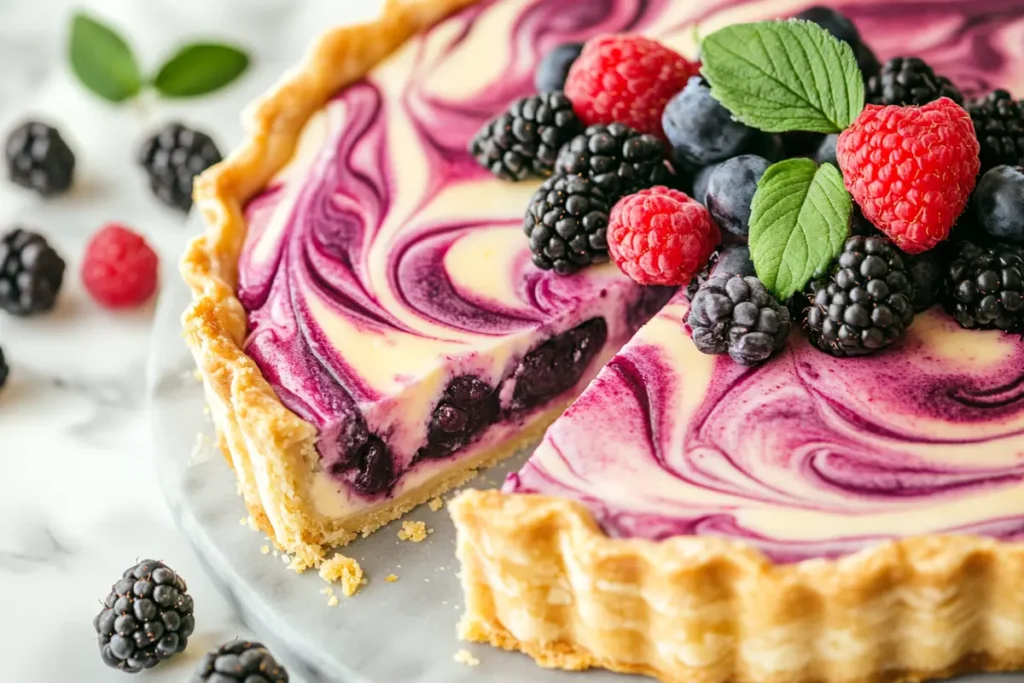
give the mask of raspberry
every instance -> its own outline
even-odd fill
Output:
[[[720,240],[720,232],[707,209],[682,192],[662,186],[657,186],[623,198],[612,208],[608,233],[609,253],[619,268],[637,282],[646,285],[686,285],[707,263]]]
[[[683,89],[690,77],[697,74],[699,66],[653,40],[635,35],[607,35],[597,37],[586,43],[582,53],[571,68],[565,86],[565,93],[573,103],[575,110],[585,125],[620,123],[626,124],[643,133],[664,137],[661,124],[662,113],[669,99]]]
[[[97,302],[106,308],[115,309],[135,307],[147,301],[153,294],[157,286],[158,266],[158,256],[140,235],[121,225],[111,223],[95,234],[87,247],[82,268],[82,276],[85,287]]]
[[[950,99],[942,98],[920,107],[867,105],[852,126],[840,135],[837,146],[837,156],[846,186],[869,221],[885,233],[905,252],[915,254],[931,249],[948,236],[953,225],[966,206],[979,169],[979,145],[969,114]]]

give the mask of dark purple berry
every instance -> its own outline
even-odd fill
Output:
[[[45,197],[55,196],[66,191],[71,186],[75,165],[75,156],[61,136],[58,130],[46,124],[36,121],[30,121],[19,126],[10,133],[5,144],[5,159],[9,178],[16,184],[36,192]]]
[[[166,205],[188,211],[192,205],[193,183],[195,176],[222,160],[220,152],[211,138],[206,134],[177,123],[170,123],[146,140],[139,150],[138,161],[148,175],[153,194]]]
[[[195,683],[289,683],[289,674],[261,643],[236,640],[223,644],[205,655],[196,672],[194,679]]]
[[[670,100],[665,107],[662,121],[665,134],[672,145],[677,162],[689,168],[699,168],[715,162],[724,160],[739,153],[750,140],[754,133],[752,129],[735,119],[729,111],[712,97],[709,85],[699,75],[690,79],[684,89]]]
[[[607,338],[607,324],[603,318],[593,318],[566,332],[551,338],[525,356],[514,376],[513,408],[518,410],[534,408],[561,394],[575,385],[583,375],[590,363],[603,347]]]
[[[478,434],[498,418],[500,407],[499,398],[496,390],[478,378],[470,375],[462,375],[450,381],[434,409],[428,429],[427,444],[418,450],[417,459],[446,457],[472,442]]]
[[[65,262],[40,234],[17,228],[0,237],[0,309],[17,316],[28,316],[51,310],[54,306],[63,282]]]
[[[1020,244],[1024,242],[1024,167],[1003,165],[995,167],[985,173],[978,184],[973,197],[973,204],[977,221],[981,228],[996,240]]]
[[[712,216],[721,228],[735,236],[745,239],[748,235],[752,201],[760,179],[771,164],[767,159],[753,155],[741,155],[722,162],[710,176],[706,193],[705,203]]]
[[[535,73],[535,89],[539,92],[559,91],[563,89],[569,70],[581,53],[584,45],[583,43],[566,43],[556,47],[548,53],[540,62]]]

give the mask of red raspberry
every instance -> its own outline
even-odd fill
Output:
[[[82,270],[82,276],[85,287],[98,303],[107,308],[114,309],[135,307],[147,301],[156,290],[158,275],[158,256],[142,237],[121,224],[109,224],[95,234],[86,249]]]
[[[625,197],[617,202],[611,211],[607,236],[610,256],[620,269],[637,282],[644,285],[686,285],[707,263],[721,238],[719,230],[707,209],[682,192],[662,186],[657,186]]]
[[[948,237],[950,230],[966,206],[979,170],[979,145],[970,116],[950,99],[944,97],[920,107],[882,106],[869,104],[849,128],[840,135],[837,146],[837,157],[846,185],[867,219],[892,239],[905,253],[916,254],[930,249]]]
[[[669,99],[682,90],[690,77],[698,73],[699,66],[657,42],[639,35],[606,35],[594,38],[587,42],[580,56],[570,69],[564,89],[576,112],[585,125],[623,123],[637,130],[664,138],[661,121],[664,108]]]

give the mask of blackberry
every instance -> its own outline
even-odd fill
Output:
[[[469,150],[481,166],[489,170],[497,177],[506,180],[519,181],[531,176],[548,176],[552,173],[560,148],[581,131],[582,125],[576,115],[568,98],[560,91],[543,93],[517,100],[505,112],[486,123],[471,141]]]
[[[514,410],[522,410],[536,407],[566,391],[578,382],[589,365],[603,347],[607,339],[607,322],[599,317],[589,320],[568,331],[553,337],[526,355],[514,375],[515,382],[512,405]]]
[[[54,306],[63,281],[65,262],[40,234],[17,228],[0,238],[0,309],[19,316],[27,316],[51,310]]]
[[[222,157],[216,145],[209,136],[199,131],[191,129],[175,121],[167,125],[144,142],[139,150],[138,161],[148,174],[151,189],[154,195],[165,204],[187,212],[192,207],[192,194],[194,177],[220,161]]]
[[[14,129],[8,137],[5,146],[5,158],[9,178],[16,184],[34,191],[45,197],[54,196],[64,192],[71,186],[75,165],[75,156],[61,136],[57,129],[39,121],[29,121]]]
[[[4,387],[8,379],[10,370],[5,358],[2,348],[0,348],[0,390]]]
[[[963,96],[949,79],[935,74],[931,67],[917,57],[896,57],[885,63],[878,74],[869,78],[867,85],[866,99],[869,103],[881,105],[923,105],[946,96],[958,104],[963,104]]]
[[[478,433],[496,420],[500,410],[500,402],[496,391],[486,383],[474,376],[464,375],[451,380],[434,409],[429,423],[427,444],[417,451],[417,459],[445,457],[469,444]]]
[[[533,196],[528,206],[524,221],[524,232],[528,236],[534,264],[545,270],[552,270],[561,275],[567,275],[587,265],[608,260],[606,234],[609,218],[610,204],[605,195],[594,182],[585,177],[559,174],[545,181]]]
[[[831,274],[811,281],[807,289],[808,306],[804,313],[809,337],[814,347],[836,356],[858,356],[870,354],[894,343],[903,337],[914,316],[912,302],[914,291],[901,253],[888,238],[858,236],[848,238]]]
[[[193,678],[194,683],[288,683],[290,677],[262,643],[236,640],[221,645],[205,655]]]
[[[1024,249],[1015,245],[1001,244],[986,248],[970,242],[961,242],[946,271],[944,308],[965,328],[998,329],[1017,332],[1024,330]]]
[[[607,125],[592,125],[561,149],[555,167],[556,173],[587,176],[603,191],[611,204],[624,196],[652,186],[669,184],[672,175],[665,159],[663,145],[659,139],[649,134],[643,134],[621,123],[614,123]]]
[[[920,254],[906,257],[907,272],[914,290],[912,305],[916,314],[926,310],[939,301],[943,285],[944,270],[942,257],[939,249],[933,249]]]
[[[756,271],[750,256],[749,246],[745,244],[735,244],[721,248],[712,255],[703,271],[690,281],[686,289],[686,296],[691,302],[700,288],[713,276],[728,276],[735,275],[756,277]]]
[[[693,298],[687,322],[691,329],[691,336],[698,350],[706,354],[728,354],[737,363],[750,366],[763,362],[785,345],[791,326],[789,311],[776,300],[756,277],[721,274],[712,276],[698,290]]]
[[[998,165],[1020,166],[1024,164],[1024,101],[1015,99],[1005,90],[997,89],[977,99],[968,102],[965,108],[971,116],[980,146],[981,174]]]
[[[136,673],[151,667],[185,650],[188,637],[194,632],[193,599],[188,593],[185,581],[163,563],[155,560],[144,560],[123,572],[122,578],[114,584],[104,603],[104,607],[94,619],[93,624],[99,639],[99,648],[104,662],[111,667],[130,673]]]

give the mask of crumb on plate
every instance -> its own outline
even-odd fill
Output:
[[[398,538],[403,541],[420,542],[426,539],[428,532],[425,522],[421,521],[403,521],[401,528],[398,533]]]
[[[435,512],[439,510],[443,507],[443,501],[440,497],[436,497],[429,501],[428,505],[429,509]]]
[[[357,561],[340,553],[336,553],[333,557],[321,563],[319,574],[328,583],[340,582],[342,593],[347,597],[354,595],[360,588],[365,581],[363,570]]]
[[[476,658],[468,651],[464,649],[461,649],[456,652],[453,658],[456,662],[473,667],[480,665],[480,660]]]
[[[390,583],[394,582],[398,580],[398,576],[392,573],[385,577],[385,581]]]

